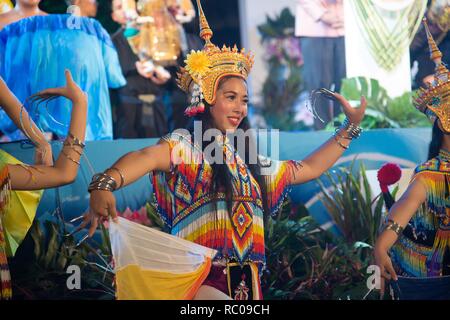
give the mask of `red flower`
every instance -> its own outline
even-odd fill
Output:
[[[382,192],[388,192],[388,186],[394,184],[400,180],[401,176],[401,169],[397,164],[391,163],[387,163],[380,168],[377,174],[377,176],[381,189]]]

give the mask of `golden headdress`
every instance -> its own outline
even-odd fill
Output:
[[[253,57],[251,53],[245,53],[245,49],[239,51],[235,45],[232,49],[225,46],[221,49],[213,44],[211,40],[213,33],[208,24],[201,5],[200,0],[197,1],[200,23],[200,36],[205,42],[204,48],[200,51],[196,51],[192,50],[185,60],[185,67],[180,68],[177,81],[179,87],[186,93],[190,90],[192,84],[192,98],[191,103],[184,113],[188,116],[193,116],[204,111],[203,99],[210,105],[215,103],[217,87],[221,79],[226,76],[235,76],[247,79],[254,62]]]
[[[434,81],[428,85],[427,89],[420,88],[415,99],[414,103],[417,109],[424,113],[433,121],[435,121],[437,117],[440,121],[444,130],[450,134],[450,73],[442,61],[442,53],[438,48],[429,30],[426,20],[425,18],[423,21],[427,34],[429,44],[431,61],[432,59],[436,65],[434,77]]]

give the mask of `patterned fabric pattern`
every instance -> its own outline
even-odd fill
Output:
[[[8,168],[6,164],[0,164],[1,168],[0,169],[0,300],[5,299],[10,299],[12,296],[11,285],[11,281],[6,252],[6,242],[3,227],[2,219],[2,215],[4,210],[7,206],[9,201],[10,188]]]
[[[392,248],[392,259],[401,274],[406,276],[419,277],[443,276],[446,268],[449,269],[450,241],[450,153],[442,149],[439,156],[417,167],[413,176],[412,181],[418,180],[425,186],[427,195],[426,203],[423,210],[419,210],[411,220],[410,225],[413,231],[411,237],[403,236],[399,239],[398,243]]]
[[[185,239],[219,251],[217,258],[227,257],[236,259],[240,264],[249,261],[265,264],[264,246],[263,205],[260,187],[246,165],[228,142],[222,143],[227,159],[236,159],[226,163],[231,176],[233,188],[232,211],[228,213],[225,192],[212,193],[212,169],[210,164],[202,155],[201,149],[190,141],[189,137],[173,133],[162,138],[169,144],[171,153],[171,173],[154,172],[152,178],[159,213],[169,228],[171,233]],[[267,204],[271,214],[275,212],[281,204],[286,193],[294,167],[299,164],[294,161],[273,161],[274,167],[270,175],[264,176],[265,185],[267,192]]]

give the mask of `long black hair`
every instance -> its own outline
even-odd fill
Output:
[[[437,119],[434,123],[432,131],[432,139],[429,146],[428,160],[429,160],[438,156],[439,152],[442,147],[444,134],[442,130],[440,129],[438,124],[438,120]]]
[[[232,177],[227,166],[225,159],[225,155],[223,152],[222,156],[224,160],[220,163],[213,162],[211,165],[212,171],[212,184],[213,192],[223,192],[225,193],[228,212],[229,217],[231,218],[233,195]],[[239,154],[240,158],[244,161],[260,187],[265,218],[269,212],[267,201],[266,185],[261,174],[260,175],[261,170],[259,160],[256,164],[249,161],[252,157],[250,155],[250,150],[257,150],[256,137],[250,136],[245,145],[245,154]],[[194,120],[202,122],[202,137],[206,130],[215,128],[210,111],[211,106],[205,103],[205,112],[196,117]],[[238,126],[238,130],[240,129],[245,132],[252,128],[247,117],[245,117]],[[228,79],[233,78],[233,76],[228,76],[221,79],[218,86],[219,89]],[[204,141],[202,140],[202,151],[212,142]],[[241,150],[237,149],[239,153]]]

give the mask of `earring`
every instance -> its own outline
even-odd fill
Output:
[[[194,116],[200,113],[203,113],[205,109],[205,106],[203,102],[204,97],[200,81],[200,84],[194,83],[191,97],[191,101],[189,107],[185,110],[185,114],[190,117]]]

